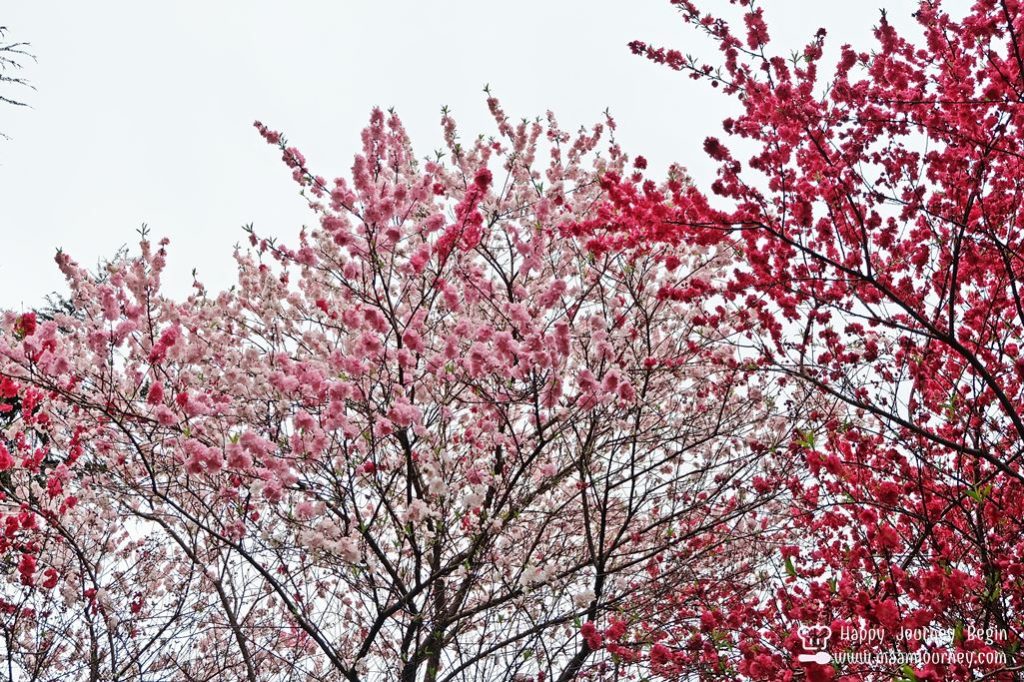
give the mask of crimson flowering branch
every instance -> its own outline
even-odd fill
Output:
[[[640,178],[609,174],[602,179],[607,199],[596,216],[567,228],[605,252],[646,251],[659,245],[693,242],[733,249],[743,257],[722,294],[759,320],[746,342],[763,371],[797,380],[846,405],[792,443],[806,463],[799,491],[789,480],[772,483],[792,489],[803,540],[792,544],[786,572],[773,590],[781,602],[742,604],[718,594],[716,607],[731,626],[717,635],[684,622],[666,631],[679,645],[665,650],[666,674],[693,669],[686,642],[713,645],[719,667],[699,671],[700,677],[890,679],[894,673],[915,679],[1015,679],[1019,641],[1019,522],[1007,517],[1021,496],[1022,380],[1020,349],[1024,311],[1020,298],[1020,157],[1011,143],[1020,133],[1022,7],[1011,0],[978,2],[958,21],[937,2],[919,3],[916,38],[900,33],[881,12],[873,51],[842,45],[834,74],[824,85],[819,75],[825,30],[788,59],[772,53],[764,11],[752,2],[735,2],[742,24],[702,12],[696,3],[679,0],[680,15],[716,43],[722,56],[718,67],[638,41],[631,50],[716,87],[738,102],[741,113],[722,122],[728,141],[709,136],[703,149],[718,165],[717,177],[707,192],[681,182],[660,187]],[[943,651],[949,657],[899,669],[882,660],[831,666],[796,663],[803,645],[796,633],[800,624],[831,625],[831,633],[877,627],[882,645],[903,652]],[[926,626],[953,633],[945,643],[903,636]],[[972,665],[951,655],[966,651],[993,655]],[[878,644],[862,640],[835,645],[876,653]],[[962,634],[991,628],[1003,633],[999,640]]]

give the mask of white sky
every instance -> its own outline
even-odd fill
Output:
[[[290,240],[302,224],[314,222],[279,156],[250,126],[256,118],[281,131],[304,152],[313,170],[327,177],[346,174],[372,106],[396,107],[421,157],[441,145],[439,109],[450,105],[466,138],[493,131],[481,89],[488,82],[511,117],[532,117],[551,109],[566,130],[598,121],[607,107],[618,122],[617,138],[628,153],[646,155],[655,171],[679,160],[706,187],[711,172],[701,148],[704,137],[720,133],[720,121],[732,111],[729,102],[706,85],[630,54],[625,43],[635,38],[697,54],[711,54],[709,42],[680,20],[667,0],[328,0],[298,2],[183,0],[161,3],[132,0],[4,0],[0,15],[11,39],[29,41],[39,61],[24,70],[38,90],[20,92],[32,109],[0,108],[0,129],[13,139],[0,142],[0,308],[32,309],[46,293],[65,288],[52,256],[58,246],[88,266],[137,240],[136,229],[146,221],[154,238],[172,239],[165,281],[177,296],[188,292],[193,266],[211,291],[233,283],[232,245],[242,240],[241,225],[252,221],[259,232]],[[868,49],[882,3],[897,26],[910,26],[913,0],[764,0],[773,43],[784,55],[803,46],[820,25],[830,30],[826,62],[845,41]],[[712,10],[727,5],[723,0],[703,0]]]

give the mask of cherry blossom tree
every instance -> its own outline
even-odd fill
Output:
[[[0,471],[8,580],[1,601],[8,672],[36,679],[570,680],[585,676],[617,679],[659,652],[636,613],[652,612],[684,583],[747,585],[779,555],[772,538],[790,505],[788,491],[764,487],[786,466],[794,416],[809,408],[790,390],[785,410],[735,346],[757,319],[719,314],[715,300],[683,301],[662,294],[668,288],[692,287],[724,295],[735,256],[729,244],[665,244],[640,255],[597,254],[558,227],[590,218],[603,196],[600,178],[626,175],[645,163],[627,158],[611,138],[612,120],[570,136],[552,118],[512,123],[491,97],[497,135],[463,142],[449,113],[442,115],[445,150],[417,160],[397,116],[374,110],[349,178],[326,182],[280,134],[257,122],[260,134],[279,149],[319,223],[289,244],[247,229],[249,245],[235,249],[239,283],[229,291],[211,294],[198,281],[188,300],[174,301],[159,290],[168,244],[143,237],[137,255],[122,255],[94,274],[60,252],[56,260],[69,281],[71,312],[43,321],[9,314],[0,337],[2,392],[11,407]]]
[[[791,490],[795,523],[786,568],[772,591],[742,605],[722,599],[708,604],[704,629],[684,613],[665,632],[667,674],[691,673],[702,678],[888,680],[1019,679],[1022,601],[1022,447],[1024,431],[1021,197],[1021,162],[1024,8],[1016,0],[979,0],[958,20],[937,0],[922,1],[914,14],[915,32],[899,32],[883,10],[874,31],[874,47],[841,45],[834,69],[823,73],[824,28],[801,50],[784,57],[771,45],[765,9],[747,0],[732,3],[736,16],[709,16],[690,0],[674,0],[682,18],[719,46],[721,63],[704,63],[679,51],[633,42],[632,51],[715,87],[738,105],[740,113],[722,122],[726,138],[707,137],[703,147],[719,168],[709,192],[684,182],[661,186],[611,171],[601,178],[609,197],[596,216],[573,226],[599,253],[639,252],[685,243],[730,247],[743,256],[723,294],[760,321],[746,343],[763,371],[815,388],[845,408],[815,416],[813,424],[795,434],[789,449],[804,452],[805,473],[771,483]],[[939,660],[901,663],[877,659],[827,665],[797,663],[800,626],[831,626],[831,652],[923,654]],[[688,668],[692,650],[704,648],[723,665]],[[879,641],[843,640],[843,628],[876,630]]]

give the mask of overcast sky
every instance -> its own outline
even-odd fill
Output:
[[[132,0],[5,0],[0,15],[11,39],[29,41],[38,59],[24,70],[38,90],[21,92],[32,109],[0,108],[0,129],[12,138],[0,145],[0,308],[32,309],[47,292],[65,289],[52,257],[59,246],[87,265],[137,240],[136,228],[147,222],[154,236],[172,239],[166,280],[173,294],[186,293],[194,266],[211,291],[233,283],[232,245],[242,239],[241,225],[252,221],[260,233],[291,238],[302,224],[314,222],[278,154],[261,140],[250,124],[256,118],[281,131],[305,153],[313,170],[328,177],[346,174],[372,106],[396,107],[421,156],[440,146],[439,109],[450,105],[465,136],[493,132],[481,89],[488,82],[512,117],[532,117],[552,109],[566,130],[595,122],[608,107],[618,122],[617,139],[630,154],[644,154],[658,170],[674,160],[689,168],[698,183],[707,185],[710,170],[700,146],[731,110],[730,103],[705,85],[631,55],[625,43],[636,38],[697,54],[710,54],[708,42],[681,21],[667,0],[329,0],[300,2],[183,0],[161,3]],[[867,47],[883,1],[896,24],[907,26],[916,3],[911,0],[878,0],[877,4],[839,0],[765,0],[773,42],[784,54],[803,46],[819,25],[829,29],[830,55],[844,41]],[[724,0],[703,0],[711,9],[725,5]]]

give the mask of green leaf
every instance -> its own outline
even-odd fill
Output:
[[[956,409],[958,397],[955,393],[951,393],[947,401],[941,405],[945,412],[945,417],[948,423],[954,421],[956,417]]]
[[[787,573],[790,577],[797,577],[797,572],[791,557],[787,556],[785,559],[785,569]]]
[[[978,487],[967,492],[967,495],[978,503],[982,503],[987,497],[989,497],[992,491],[992,484],[986,484],[988,485]]]
[[[991,590],[986,593],[985,598],[990,602],[994,602],[998,600],[1001,594],[1001,584],[996,583]]]

